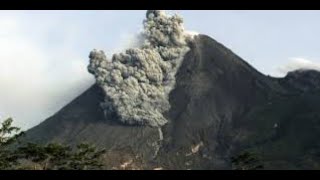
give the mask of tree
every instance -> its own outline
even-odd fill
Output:
[[[259,170],[264,168],[264,167],[259,157],[256,153],[246,151],[236,156],[231,158],[232,166],[234,170]]]
[[[18,152],[20,158],[33,163],[33,167],[32,169],[50,170],[65,169],[71,156],[71,148],[68,146],[60,145],[62,144],[51,143],[47,145],[42,145],[33,143],[29,143],[26,145],[18,148],[17,152]]]
[[[69,146],[60,144],[53,143],[49,144],[45,147],[46,154],[47,152],[49,163],[50,161],[51,169],[55,170],[59,170],[68,169],[71,157],[72,157],[72,148]]]
[[[69,146],[56,143],[50,143],[46,145],[38,144],[34,143],[16,144],[19,146],[12,146],[13,144],[18,143],[19,137],[25,134],[17,127],[12,126],[13,119],[9,118],[2,123],[0,129],[0,170],[9,169],[30,169],[37,170],[35,169],[46,170],[64,170],[68,169],[77,170],[82,170],[101,169],[103,165],[101,158],[105,151],[104,149],[97,149],[93,146],[88,144],[83,143],[78,145],[73,149]]]
[[[12,126],[12,122],[13,122],[12,118],[7,119],[1,123],[0,132],[0,169],[11,169],[18,164],[18,157],[14,151],[10,149],[10,145],[14,144],[14,143],[18,142],[18,138],[24,134],[20,129],[20,128]]]
[[[41,145],[32,143],[28,143],[27,145],[19,148],[18,151],[20,155],[19,157],[33,163],[32,169],[37,170],[35,169],[46,170],[83,170],[100,169],[103,165],[101,161],[101,157],[105,151],[103,150],[98,150],[93,146],[86,144],[79,144],[75,150],[74,150],[69,146],[64,145],[55,143],[51,143],[47,145]]]
[[[70,162],[69,166],[71,169],[82,170],[88,170],[101,169],[103,166],[103,164],[101,160],[102,155],[106,152],[105,151],[104,149],[98,150],[93,146],[85,143],[82,143],[77,146],[77,150],[73,155]]]

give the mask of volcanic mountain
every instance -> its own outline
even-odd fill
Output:
[[[107,149],[111,155],[106,163],[111,170],[122,163],[131,159],[130,163],[145,169],[161,168],[166,169],[231,169],[230,156],[245,150],[254,150],[261,155],[267,169],[314,169],[319,168],[320,146],[318,139],[320,135],[320,95],[319,86],[320,72],[304,70],[291,72],[284,78],[275,78],[263,75],[223,45],[205,35],[197,35],[189,45],[190,51],[186,54],[176,75],[176,85],[169,95],[171,107],[165,114],[169,122],[160,129],[155,127],[121,124],[112,117],[106,120],[102,110],[99,105],[104,96],[100,86],[94,85],[54,115],[35,127],[27,131],[27,140],[44,143],[53,142],[59,142],[74,144],[86,141]],[[119,159],[119,164],[115,163]]]

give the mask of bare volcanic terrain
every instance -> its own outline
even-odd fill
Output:
[[[100,86],[94,85],[54,115],[39,125],[27,131],[26,135],[27,140],[41,143],[58,142],[73,144],[81,142],[90,142],[107,149],[106,162],[108,169],[116,169],[125,163],[135,169],[231,169],[230,157],[244,150],[252,150],[261,155],[266,169],[319,169],[320,155],[320,143],[318,139],[320,135],[320,95],[319,86],[320,73],[316,71],[301,70],[289,73],[286,78],[273,78],[262,74],[221,44],[205,35],[197,35],[188,45],[190,49],[184,57],[182,63],[175,76],[176,83],[174,88],[169,95],[170,109],[162,114],[168,121],[165,125],[158,127],[143,125],[132,125],[124,124],[117,120],[118,116],[105,116],[100,104],[105,96]]]

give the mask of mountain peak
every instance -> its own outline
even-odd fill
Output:
[[[252,106],[259,102],[251,96],[264,98],[265,94],[261,93],[261,89],[268,89],[271,81],[258,72],[221,44],[207,36],[199,35],[189,45],[190,49],[183,58],[182,63],[176,74],[176,85],[169,95],[170,109],[163,114],[169,121],[163,128],[124,124],[117,120],[118,116],[105,116],[100,104],[105,95],[103,89],[96,84],[53,116],[27,132],[28,139],[41,142],[59,141],[73,144],[82,141],[92,142],[111,151],[115,151],[123,148],[141,157],[148,163],[155,161],[167,168],[174,168],[174,161],[181,161],[174,158],[170,161],[164,160],[177,152],[188,154],[191,147],[198,143],[203,144],[198,152],[215,151],[215,163],[199,165],[208,168],[227,168],[227,163],[223,157],[227,155],[227,147],[222,148],[219,142],[225,139],[223,132],[230,131],[230,125]]]
[[[140,48],[130,49],[125,53],[114,55],[111,61],[106,61],[107,57],[100,51],[93,51],[90,55],[90,64],[88,69],[96,76],[97,83],[54,115],[26,133],[26,140],[47,143],[52,141],[73,144],[88,142],[104,148],[117,159],[128,157],[127,162],[141,161],[144,169],[232,169],[230,158],[240,152],[248,150],[255,151],[265,158],[267,169],[290,167],[298,168],[302,166],[316,169],[319,165],[311,159],[318,159],[320,145],[318,139],[320,135],[319,122],[320,113],[318,109],[320,100],[319,90],[309,94],[311,89],[319,88],[319,72],[311,71],[298,71],[290,73],[284,78],[278,79],[266,76],[258,71],[245,61],[223,45],[206,35],[198,35],[193,37],[191,41],[179,32],[172,32],[167,26],[180,29],[181,21],[176,17],[169,20],[164,17],[157,11],[148,11],[149,24],[146,25],[147,31],[147,43]],[[106,161],[106,168],[112,170],[115,162]],[[158,28],[154,28],[153,20],[161,22]],[[296,93],[296,90],[302,90],[307,93]],[[165,36],[167,32],[172,33],[169,38]],[[166,86],[167,80],[171,86]],[[303,160],[307,157],[308,162]]]

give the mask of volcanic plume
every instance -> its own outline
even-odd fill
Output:
[[[231,157],[245,151],[255,151],[263,160],[265,169],[319,169],[320,148],[320,110],[320,75],[318,71],[302,70],[290,72],[284,79],[265,76],[222,44],[203,34],[192,36],[183,29],[182,18],[176,15],[170,17],[161,11],[147,11],[143,25],[144,31],[139,35],[141,44],[136,48],[131,48],[108,59],[103,51],[93,50],[90,54],[90,63],[87,69],[96,77],[96,84],[59,111],[39,125],[29,130],[26,134],[27,140],[43,143],[55,141],[74,145],[85,141],[106,149],[110,156],[106,160],[106,169],[111,169],[132,166],[136,169],[232,169]]]
[[[168,96],[175,85],[175,76],[184,56],[189,49],[186,42],[191,38],[184,31],[182,18],[177,15],[171,16],[166,15],[163,11],[152,10],[147,12],[146,18],[143,22],[144,30],[140,36],[142,42],[139,48],[128,49],[122,53],[113,55],[112,60],[108,59],[103,51],[93,50],[90,54],[90,63],[88,67],[89,72],[95,75],[97,84],[104,90],[105,94],[104,102],[100,104],[104,111],[106,116],[113,114],[117,115],[119,120],[125,124],[140,125],[161,126],[167,123],[167,119],[162,114],[170,109],[170,105]]]

